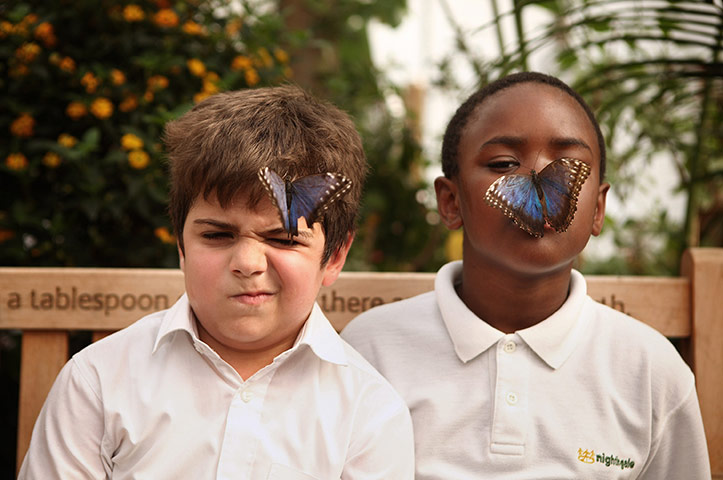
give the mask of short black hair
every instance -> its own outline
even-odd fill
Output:
[[[597,138],[600,154],[600,179],[604,178],[606,161],[606,152],[605,141],[598,122],[592,110],[580,95],[560,79],[549,75],[537,72],[520,72],[508,75],[488,84],[469,97],[456,111],[446,128],[442,145],[442,169],[445,177],[451,178],[459,174],[458,155],[458,149],[462,134],[472,114],[487,98],[500,91],[515,85],[525,83],[540,83],[552,86],[566,93],[576,100],[585,112],[594,128]]]

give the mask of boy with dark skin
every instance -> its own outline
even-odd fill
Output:
[[[77,353],[60,372],[36,423],[29,450],[20,471],[19,479],[130,479],[134,478],[294,480],[323,479],[376,480],[382,478],[413,479],[413,441],[408,409],[388,383],[356,352],[338,336],[315,301],[321,286],[333,284],[343,267],[352,239],[367,165],[361,141],[350,118],[334,106],[318,100],[293,86],[227,92],[209,97],[166,127],[165,137],[171,168],[170,213],[176,232],[186,291],[171,309],[152,314]],[[318,208],[292,215],[284,210],[302,201]],[[267,178],[277,178],[276,190]]]
[[[485,478],[546,479],[615,478],[660,479],[710,479],[708,458],[693,375],[667,339],[645,325],[591,300],[586,294],[585,280],[572,266],[592,235],[600,235],[609,185],[604,181],[605,145],[595,117],[582,99],[561,80],[538,73],[519,73],[500,79],[469,98],[459,109],[447,127],[442,150],[444,176],[435,180],[439,213],[447,228],[464,228],[463,261],[447,264],[437,273],[434,292],[369,310],[352,321],[342,333],[393,385],[411,408],[415,432],[416,476],[417,480]],[[585,170],[571,223],[557,231],[547,221],[540,237],[533,236],[506,213],[488,202],[490,187],[505,176],[538,174],[560,159],[571,159]],[[504,203],[519,192],[505,191]]]

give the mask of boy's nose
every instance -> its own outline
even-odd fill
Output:
[[[251,239],[242,239],[234,250],[229,266],[233,272],[245,276],[251,276],[265,271],[267,267],[266,250],[265,245],[259,241]]]

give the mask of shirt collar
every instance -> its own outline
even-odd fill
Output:
[[[303,326],[292,348],[287,353],[295,352],[302,345],[307,345],[317,357],[328,362],[347,366],[347,357],[342,341],[316,302],[309,317]],[[188,334],[194,343],[201,342],[198,333],[193,314],[186,293],[165,313],[158,332],[153,349],[154,353],[178,331],[183,331]]]
[[[466,363],[497,343],[505,334],[481,320],[465,305],[458,295],[455,286],[461,276],[462,268],[462,260],[445,264],[438,272],[435,278],[435,292],[438,305],[444,322],[460,360]],[[580,314],[587,296],[585,279],[578,271],[572,270],[570,290],[566,301],[558,310],[545,320],[531,327],[516,332],[544,362],[554,369],[559,368],[573,351],[582,328],[582,318]]]

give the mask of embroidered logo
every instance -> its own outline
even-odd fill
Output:
[[[579,461],[588,464],[600,463],[608,467],[614,466],[619,467],[623,470],[628,468],[631,469],[635,467],[635,462],[631,459],[621,459],[616,455],[596,454],[594,450],[591,450],[579,448],[578,451],[577,457]]]

